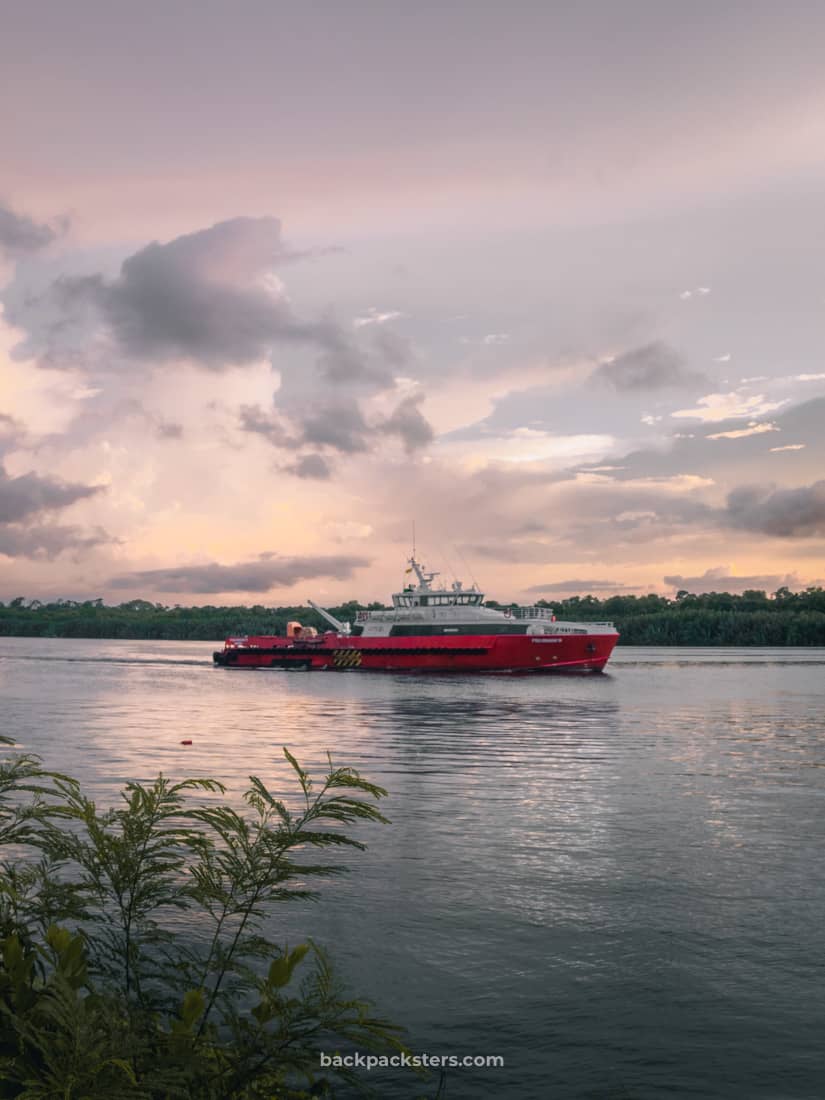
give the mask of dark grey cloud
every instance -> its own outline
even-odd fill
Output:
[[[64,508],[80,500],[94,496],[102,491],[102,487],[65,482],[57,478],[45,477],[32,473],[11,477],[0,466],[0,523],[15,523],[40,514]]]
[[[389,417],[381,423],[379,430],[385,434],[397,435],[402,441],[407,452],[411,453],[429,444],[434,438],[433,429],[421,412],[419,407],[424,398],[424,394],[416,394],[403,399]]]
[[[662,341],[655,341],[624,353],[609,361],[603,362],[592,375],[592,380],[605,382],[619,391],[635,391],[644,392],[670,388],[682,388],[707,383],[706,376],[689,370],[683,357],[674,349]]]
[[[332,450],[344,454],[363,453],[368,450],[367,438],[370,432],[356,402],[352,401],[343,404],[326,407],[311,413],[305,413],[303,421],[299,418],[293,429],[277,411],[267,412],[258,405],[240,407],[238,425],[243,432],[259,435],[278,449],[297,451],[304,445]],[[299,454],[295,460],[279,467],[283,472],[307,479],[328,480],[333,473],[329,462],[316,451],[306,454]]]
[[[30,526],[0,523],[0,555],[11,557],[44,558],[51,560],[66,551],[85,551],[100,545],[112,543],[113,539],[102,528],[96,527],[90,530],[83,530],[75,526],[59,525],[38,525]]]
[[[242,217],[226,221],[162,244],[155,241],[126,259],[117,277],[109,281],[102,275],[63,278],[54,285],[53,293],[67,311],[90,304],[96,308],[115,339],[117,347],[130,358],[157,361],[186,357],[212,370],[265,358],[274,341],[306,337],[284,297],[263,284],[266,276],[289,255],[282,242],[279,219]]]
[[[802,538],[816,536],[825,536],[825,479],[809,485],[791,489],[766,486],[739,486],[728,495],[726,512],[727,522],[733,527],[760,534],[783,538]]]
[[[38,251],[53,242],[58,235],[58,230],[50,225],[38,223],[26,215],[15,212],[8,206],[0,201],[0,253],[4,252],[13,257],[19,256]]]
[[[368,450],[367,438],[370,430],[358,406],[354,401],[331,404],[306,415],[301,422],[301,437],[303,442],[315,446],[325,446],[345,454],[361,453]]]
[[[242,431],[263,436],[275,447],[286,447],[294,445],[296,441],[290,434],[282,418],[276,412],[267,412],[258,405],[242,405],[239,411],[238,426]]]
[[[332,471],[328,461],[318,453],[310,453],[299,458],[294,462],[283,467],[284,471],[304,479],[327,480],[331,477]]]
[[[344,329],[333,319],[328,318],[316,324],[304,326],[304,335],[317,343],[322,349],[317,364],[323,377],[331,383],[358,383],[369,389],[383,389],[391,386],[393,379],[392,371],[406,365],[408,361],[405,351],[406,345],[397,343],[388,332],[372,330],[362,334],[358,341],[352,333]]]
[[[396,371],[408,367],[414,358],[412,343],[407,337],[400,334],[393,329],[385,325],[380,325],[370,329],[368,335],[373,353],[385,364]]]
[[[114,577],[109,583],[110,588],[162,592],[212,594],[226,592],[249,592],[262,593],[278,587],[289,587],[300,581],[326,577],[342,580],[351,579],[356,569],[367,567],[371,562],[364,557],[343,555],[335,556],[281,557],[265,554],[254,560],[233,565],[209,564],[165,568],[134,572]]]
[[[798,588],[802,587],[797,574],[765,574],[745,576],[732,575],[728,567],[721,566],[707,569],[701,576],[668,575],[663,578],[665,584],[677,590],[683,590],[695,593],[718,592],[740,593],[749,590],[774,591],[781,587]]]
[[[39,294],[18,280],[3,292],[6,318],[25,335],[13,352],[18,359],[33,358],[45,367],[95,370],[101,377],[117,368],[183,359],[214,371],[269,359],[281,374],[284,393],[313,374],[320,381],[370,392],[392,386],[393,372],[409,362],[411,354],[407,341],[387,331],[355,334],[329,314],[313,319],[298,318],[274,273],[285,264],[316,253],[291,251],[283,244],[280,221],[273,217],[237,217],[163,243],[153,242],[124,260],[118,274],[61,275]]]
[[[42,557],[50,559],[67,550],[87,549],[113,540],[101,528],[85,531],[73,526],[44,523],[40,522],[42,517],[67,507],[79,500],[91,497],[102,491],[102,487],[65,482],[55,478],[44,477],[31,473],[11,478],[0,465],[0,554],[9,557]]]
[[[294,430],[288,427],[285,419],[277,411],[267,412],[259,406],[240,406],[238,424],[242,431],[260,435],[277,448],[294,448],[306,446],[350,455],[368,453],[378,435],[393,435],[400,438],[407,452],[411,453],[427,445],[434,437],[433,429],[418,408],[424,395],[412,395],[403,399],[387,418],[371,424],[367,422],[355,399],[336,401],[296,415]],[[314,453],[282,468],[298,476],[328,478],[331,473],[330,467],[320,454]]]
[[[613,580],[595,579],[571,579],[530,586],[525,592],[539,594],[543,593],[550,594],[556,593],[573,594],[579,594],[600,591],[616,592],[634,590],[638,586],[630,586]]]

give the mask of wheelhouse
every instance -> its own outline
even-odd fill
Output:
[[[435,592],[431,593],[404,592],[392,595],[394,608],[435,607],[480,606],[483,600],[483,594],[478,592]]]

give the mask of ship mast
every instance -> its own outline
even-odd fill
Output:
[[[411,568],[414,571],[419,582],[419,591],[426,593],[432,591],[431,584],[434,578],[441,574],[437,571],[425,571],[423,566],[418,562],[413,554],[408,560]]]

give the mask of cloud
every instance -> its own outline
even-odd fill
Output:
[[[369,307],[364,314],[356,317],[353,321],[353,327],[358,328],[373,325],[381,325],[404,316],[402,312],[395,310],[390,310],[382,312],[375,307]]]
[[[712,393],[700,398],[695,408],[678,410],[671,413],[672,418],[693,419],[705,422],[715,422],[731,419],[760,416],[776,410],[787,403],[788,399],[770,402],[763,394],[747,396],[737,392]]]
[[[316,446],[326,446],[345,454],[352,454],[364,452],[368,449],[366,438],[369,433],[369,429],[358,406],[354,401],[331,404],[305,416],[301,424],[301,434],[302,442]]]
[[[57,478],[45,477],[32,473],[11,477],[0,466],[0,523],[16,523],[36,515],[64,508],[79,500],[89,498],[101,492],[102,486],[86,485],[65,482]]]
[[[547,469],[487,469],[472,475],[461,490],[444,491],[447,522],[456,523],[457,494],[462,500],[465,525],[470,533],[465,549],[468,554],[516,564],[537,563],[545,568],[553,560],[587,560],[608,544],[615,553],[620,546],[651,546],[655,541],[720,525],[716,510],[698,496],[710,483],[701,478],[643,479],[631,483],[597,475],[559,482]],[[527,517],[551,517],[538,532],[545,537],[540,540],[522,538]]]
[[[298,413],[291,428],[278,412],[267,413],[259,406],[241,406],[239,424],[240,430],[264,436],[273,446],[292,449],[305,445],[321,449],[327,449],[348,455],[368,453],[378,435],[394,435],[400,438],[406,450],[411,453],[433,441],[433,429],[418,408],[424,395],[415,394],[405,397],[387,418],[370,424],[365,418],[358,403],[352,399],[328,403],[309,412]],[[314,454],[285,467],[287,471],[306,477],[330,477],[331,470],[320,454]]]
[[[402,441],[407,452],[411,453],[429,444],[435,438],[432,427],[420,411],[419,406],[424,399],[423,394],[414,394],[403,399],[392,413],[380,426],[379,430],[386,434],[397,435]]]
[[[680,575],[670,575],[663,578],[665,584],[677,590],[683,590],[696,593],[719,592],[741,593],[747,590],[756,590],[773,591],[781,587],[800,588],[802,584],[796,574],[765,574],[746,576],[734,575],[729,566],[718,566],[706,570],[704,574],[692,577]]]
[[[304,479],[327,480],[331,477],[332,471],[328,462],[324,457],[316,453],[310,453],[299,458],[294,462],[283,467],[284,471]]]
[[[770,423],[750,423],[747,428],[741,429],[734,429],[707,435],[705,438],[712,440],[727,439],[736,439],[780,430],[777,425]]]
[[[790,444],[781,446],[769,448],[771,453],[776,453],[790,451],[796,451],[805,449],[806,444]]]
[[[688,370],[682,356],[663,341],[654,341],[602,363],[592,375],[593,379],[607,382],[620,392],[635,391],[646,391],[690,386],[700,384],[705,380],[703,375]]]
[[[242,431],[260,435],[267,439],[272,445],[282,447],[294,445],[295,440],[291,437],[283,419],[276,413],[267,413],[258,405],[243,405],[239,411],[239,427]]]
[[[392,370],[406,365],[409,359],[409,343],[398,335],[381,327],[369,329],[367,343],[358,343],[332,319],[326,319],[314,325],[303,325],[303,338],[315,340],[322,350],[317,364],[325,380],[336,384],[357,383],[375,389],[389,388],[393,381]]]
[[[101,492],[103,487],[64,482],[58,479],[30,473],[11,478],[0,465],[0,554],[9,557],[43,557],[51,559],[67,549],[87,549],[112,540],[100,527],[87,533],[74,526],[43,524],[38,522],[42,516],[63,509],[80,500],[89,498]]]
[[[88,550],[94,547],[113,542],[112,538],[99,526],[88,532],[74,526],[59,525],[27,526],[16,524],[0,524],[0,555],[11,557],[44,558],[51,560],[67,550]]]
[[[365,384],[372,389],[392,386],[392,368],[409,358],[409,343],[389,333],[359,343],[331,316],[308,320],[297,317],[274,270],[309,253],[297,253],[284,246],[279,219],[272,217],[236,217],[161,244],[156,240],[125,259],[114,279],[100,274],[58,277],[43,294],[22,293],[6,294],[6,316],[27,335],[15,351],[17,358],[34,357],[43,365],[60,368],[139,363],[155,364],[184,359],[215,372],[268,359],[278,344],[315,349],[319,371],[328,381]],[[280,361],[276,364],[283,374],[293,364]]]
[[[261,360],[278,339],[297,339],[304,335],[279,287],[266,281],[278,261],[289,256],[283,244],[279,219],[250,217],[231,219],[165,243],[153,242],[124,260],[117,278],[108,281],[101,275],[62,278],[53,287],[66,309],[88,303],[96,308],[122,352],[130,358],[156,360],[187,358],[214,369]]]
[[[707,439],[709,434],[741,430],[741,417],[696,426],[696,433],[676,433],[665,445],[636,450],[624,453],[614,449],[613,456],[616,463],[624,468],[615,473],[616,480],[633,480],[653,474],[676,474],[686,471],[713,476],[715,480],[730,487],[748,480],[755,482],[769,482],[775,477],[776,461],[770,454],[763,435],[749,433],[733,446]],[[811,457],[811,467],[815,469],[815,458],[825,460],[825,448],[821,426],[825,418],[825,398],[817,398],[784,408],[775,417],[775,423],[785,438],[793,440],[798,448],[806,445]],[[565,476],[571,477],[582,468],[565,471]]]
[[[625,591],[638,586],[630,586],[616,581],[599,579],[571,579],[530,586],[523,591],[530,593],[574,593],[588,593],[598,591]]]
[[[731,526],[744,530],[781,538],[802,538],[825,534],[825,480],[820,480],[810,485],[792,489],[777,488],[764,486],[742,486],[734,490],[728,495],[726,513],[727,521]]]
[[[36,222],[28,216],[15,212],[0,201],[0,252],[15,257],[39,251],[54,241],[58,235],[58,230],[51,226]]]
[[[370,566],[369,559],[357,556],[310,556],[299,558],[262,554],[256,560],[230,565],[215,563],[164,568],[133,572],[112,578],[109,584],[112,589],[136,589],[160,592],[214,594],[228,592],[243,592],[264,593],[274,588],[289,587],[300,581],[322,577],[329,577],[339,580],[350,580],[356,569]]]

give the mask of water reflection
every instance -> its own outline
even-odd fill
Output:
[[[310,933],[331,944],[358,989],[376,998],[382,1011],[408,1025],[419,1050],[504,1053],[507,1082],[474,1071],[449,1079],[450,1100],[483,1097],[667,1096],[674,1088],[705,1097],[816,1096],[822,1070],[816,1023],[825,1005],[812,961],[822,957],[821,913],[825,891],[818,868],[825,829],[821,808],[825,777],[823,651],[616,650],[611,677],[539,679],[241,673],[210,668],[208,643],[82,642],[0,639],[0,683],[5,731],[80,779],[103,801],[129,778],[149,779],[157,773],[217,776],[238,796],[251,772],[262,775],[282,795],[292,789],[279,752],[286,743],[311,771],[324,768],[326,751],[389,789],[390,827],[368,831],[369,851],[352,859],[354,874],[323,887],[330,904],[291,907],[277,930],[292,939]],[[409,1096],[395,1079],[386,1095]]]

